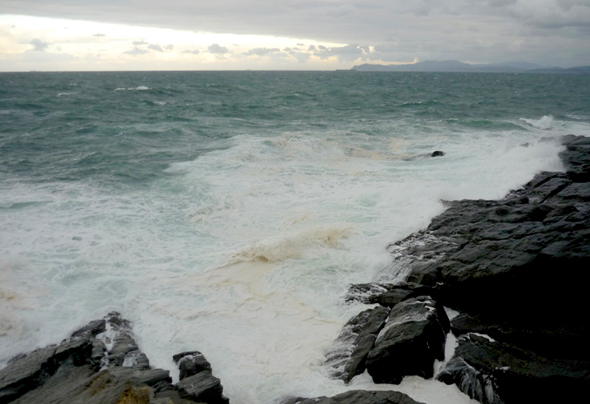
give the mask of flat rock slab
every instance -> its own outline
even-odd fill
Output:
[[[446,335],[450,328],[449,321],[444,309],[431,298],[427,296],[422,296],[404,301],[393,307],[387,319],[387,323],[380,332],[373,347],[367,356],[366,368],[376,383],[390,383],[399,384],[405,375],[416,375],[428,378],[433,376],[434,359],[443,360]]]
[[[331,397],[321,397],[308,399],[300,398],[290,398],[281,404],[421,404],[403,393],[392,391],[375,391],[353,390]]]

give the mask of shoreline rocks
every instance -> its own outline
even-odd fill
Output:
[[[369,283],[350,286],[346,301],[375,305],[357,315],[345,325],[326,361],[333,376],[347,383],[366,370],[376,383],[399,383],[407,375],[417,375],[456,385],[461,391],[484,404],[508,404],[525,402],[576,401],[590,389],[590,323],[586,311],[586,275],[590,270],[590,138],[567,136],[561,139],[567,149],[561,154],[567,173],[542,172],[520,189],[497,201],[467,200],[448,202],[446,211],[432,220],[429,227],[387,247],[405,279],[394,283]],[[15,357],[0,373],[0,403],[171,404],[203,403],[226,404],[221,381],[212,374],[211,365],[199,351],[182,352],[173,358],[180,371],[180,381],[173,385],[168,371],[152,368],[147,357],[135,342],[130,323],[117,313],[111,313],[103,319],[90,322],[61,343]],[[417,403],[406,395],[392,391],[349,391],[332,397],[288,398],[282,404],[346,404]],[[459,339],[452,358],[445,358],[445,341],[450,331]],[[444,307],[460,313],[449,321]],[[443,361],[441,370],[435,374],[435,363]]]
[[[448,384],[455,384],[470,397],[486,404],[515,403],[534,401],[574,401],[590,389],[590,351],[586,348],[590,335],[590,322],[587,315],[585,275],[590,272],[590,137],[565,136],[561,140],[566,149],[561,154],[567,173],[542,172],[520,189],[497,201],[467,200],[448,202],[446,211],[432,220],[429,227],[387,247],[397,265],[397,275],[405,275],[405,281],[388,284],[379,283],[351,285],[346,300],[378,305],[390,311],[389,317],[395,318],[395,312],[405,310],[416,300],[433,302],[434,307],[442,305],[461,313],[450,322],[451,331],[460,338],[452,359],[448,357],[436,379]],[[403,375],[414,374],[432,378],[432,362],[444,357],[444,337],[449,325],[447,317],[437,313],[439,338],[430,340],[419,349],[405,347],[406,339],[392,337],[387,364],[379,365],[381,372],[371,371],[384,334],[396,327],[388,324],[383,325],[365,361],[355,360],[367,368],[376,383],[399,383]],[[407,340],[418,341],[425,338],[423,333],[400,332]],[[416,305],[408,316],[418,317],[424,308]],[[421,322],[415,319],[412,328],[417,328]],[[355,330],[357,335],[373,331]],[[422,360],[419,370],[415,365]],[[342,377],[348,383],[352,378]]]
[[[50,346],[13,358],[5,368],[0,371],[0,404],[12,403],[19,404],[35,403],[70,404],[184,404],[194,402],[212,404],[226,404],[230,401],[222,394],[223,390],[220,381],[211,374],[211,366],[200,352],[192,352],[176,355],[175,359],[184,371],[182,380],[174,386],[167,370],[152,368],[146,355],[140,351],[133,336],[130,322],[122,318],[119,313],[112,312],[103,319],[94,321],[73,333],[70,338],[57,345]]]

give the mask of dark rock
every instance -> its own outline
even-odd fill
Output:
[[[99,334],[106,331],[106,322],[104,319],[92,321],[87,325],[83,327],[72,333],[71,337],[72,339],[85,338],[95,337]]]
[[[527,402],[575,402],[587,392],[590,385],[590,362],[574,359],[557,359],[544,356],[537,353],[476,335],[470,334],[460,338],[459,343],[452,360],[448,362],[437,378],[447,384],[456,383],[462,391],[483,403],[496,403],[503,402],[507,404]]]
[[[0,371],[0,403],[90,403],[148,403],[155,392],[173,389],[169,372],[161,369],[150,369],[147,357],[137,349],[128,351],[129,347],[136,346],[131,334],[130,323],[112,312],[107,321],[94,321],[72,334],[72,338],[59,344],[36,350],[26,355],[21,355],[11,360],[8,366]],[[113,341],[108,341],[109,345],[113,342],[113,350],[106,352],[106,344],[98,338],[107,338],[103,333],[108,328],[115,330]],[[109,364],[109,370],[97,373],[100,366],[107,363],[103,361],[105,354],[110,355],[114,351],[114,359]],[[110,324],[110,319],[114,319],[115,324]]]
[[[348,302],[354,301],[366,304],[378,304],[387,307],[393,307],[394,305],[410,298],[425,295],[431,295],[433,292],[432,288],[415,283],[400,282],[394,283],[379,283],[357,284],[350,285],[349,290],[345,299]]]
[[[562,143],[566,146],[566,150],[559,155],[567,169],[567,175],[573,180],[579,182],[586,182],[590,181],[590,138],[587,137],[569,135],[562,138]]]
[[[435,157],[444,156],[446,153],[442,151],[434,151],[431,155],[431,157]]]
[[[113,367],[109,369],[110,374],[120,379],[125,380],[137,385],[144,384],[149,386],[153,386],[160,382],[165,381],[172,382],[168,371],[161,369],[148,369],[144,370],[122,367]]]
[[[388,317],[386,325],[379,334],[373,348],[369,353],[366,362],[366,368],[376,383],[400,383],[403,377],[407,375],[418,375],[428,379],[433,376],[434,359],[443,360],[446,335],[450,328],[448,318],[442,307],[431,298],[426,296],[422,296],[404,301],[393,307]]]
[[[575,358],[590,361],[590,353],[585,347],[590,337],[590,326],[585,322],[573,321],[565,325],[558,319],[546,318],[539,322],[538,315],[532,315],[515,307],[520,316],[506,316],[501,313],[497,315],[487,313],[473,316],[463,313],[454,318],[451,322],[452,332],[457,336],[473,333],[485,334],[496,340],[513,345],[523,347],[549,357],[562,358]],[[563,340],[569,343],[563,344]]]
[[[157,392],[152,400],[149,404],[192,404],[196,402],[193,400],[188,400],[180,397],[180,393],[176,390],[168,390],[163,392]]]
[[[125,361],[127,354],[134,352],[138,352],[138,348],[136,343],[133,337],[126,333],[120,333],[112,340],[113,346],[108,355],[109,361],[109,366],[122,366]]]
[[[41,385],[56,371],[59,364],[55,363],[54,359],[56,347],[54,346],[37,350],[12,362],[6,367],[0,371],[0,402],[9,402],[17,398],[26,392],[36,388]]]
[[[0,402],[9,402],[17,398],[28,391],[34,389],[43,384],[49,377],[55,373],[62,363],[69,359],[76,365],[80,366],[86,363],[92,352],[92,343],[87,339],[79,339],[65,342],[57,346],[52,346],[40,349],[11,362],[8,366],[0,371]]]
[[[153,392],[149,387],[135,384],[123,378],[118,377],[106,370],[96,374],[90,366],[78,367],[64,364],[59,369],[43,386],[27,393],[13,403],[18,404],[42,403],[53,404],[120,404],[124,403],[143,404],[149,404]]]
[[[406,394],[394,391],[377,391],[353,390],[331,397],[322,397],[306,399],[298,398],[293,398],[281,404],[421,404],[408,396]]]
[[[337,340],[338,347],[330,352],[326,356],[326,364],[332,368],[332,376],[344,380],[347,384],[355,376],[364,372],[366,359],[369,352],[373,347],[378,334],[385,324],[385,322],[390,310],[380,306],[373,309],[365,310],[353,318],[346,324]]]
[[[185,378],[178,383],[177,387],[181,397],[185,399],[189,399],[198,402],[202,402],[210,404],[225,403],[230,401],[222,395],[223,388],[219,379],[215,377],[208,371],[203,371],[195,375]]]
[[[496,392],[497,388],[495,379],[488,374],[483,373],[471,366],[460,357],[453,357],[445,366],[436,379],[446,384],[456,384],[463,393],[483,404],[504,404]]]
[[[173,360],[178,366],[180,371],[180,375],[179,379],[182,380],[187,377],[195,375],[203,371],[211,371],[212,369],[211,365],[206,359],[202,353],[198,351],[193,351],[189,352],[184,352],[173,356]]]

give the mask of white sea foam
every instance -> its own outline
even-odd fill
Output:
[[[440,199],[497,198],[530,180],[537,171],[563,169],[557,155],[561,147],[554,143],[536,141],[546,134],[533,131],[518,131],[497,134],[472,133],[390,137],[330,132],[260,136],[237,136],[227,141],[223,148],[168,168],[170,175],[154,182],[150,187],[133,190],[105,188],[84,182],[0,184],[1,232],[0,257],[18,257],[3,265],[1,312],[8,320],[0,335],[0,360],[5,361],[16,353],[61,340],[78,327],[115,309],[134,322],[135,336],[153,366],[175,369],[171,356],[181,351],[199,350],[208,358],[231,400],[236,404],[269,403],[286,394],[315,396],[336,394],[351,388],[396,388],[428,403],[469,402],[455,387],[408,377],[399,387],[377,386],[361,378],[347,388],[342,382],[331,380],[322,365],[325,353],[345,322],[364,307],[343,305],[343,297],[349,283],[368,282],[381,273],[391,262],[385,246],[420,229],[444,209]],[[446,151],[446,157],[405,160],[436,149]]]
[[[533,119],[529,119],[521,118],[521,120],[534,127],[540,129],[547,130],[552,128],[553,122],[553,118],[551,115],[547,115],[537,120]]]

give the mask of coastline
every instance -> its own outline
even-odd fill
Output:
[[[409,301],[416,307],[425,308],[424,327],[429,333],[433,324],[443,330],[442,350],[448,330],[442,305],[462,313],[450,321],[451,332],[460,336],[455,358],[446,358],[437,377],[444,382],[464,385],[463,380],[469,380],[465,393],[484,402],[516,402],[514,385],[530,384],[525,394],[536,388],[534,396],[545,397],[550,393],[573,388],[572,394],[588,386],[587,358],[582,362],[568,362],[568,357],[576,354],[588,330],[586,324],[577,324],[576,319],[583,314],[583,282],[571,282],[571,275],[557,286],[550,267],[542,275],[546,282],[534,282],[534,291],[530,291],[531,271],[546,259],[559,266],[573,263],[576,276],[588,262],[587,240],[588,220],[588,138],[566,138],[562,140],[568,149],[561,155],[568,169],[568,173],[541,173],[521,190],[512,193],[499,201],[459,201],[451,203],[447,211],[433,220],[429,227],[390,247],[405,247],[404,257],[414,258],[409,273],[410,283],[388,286],[373,284],[363,287],[352,287],[349,298],[381,305],[382,326],[371,323],[374,329],[362,335],[367,357],[380,338],[384,323],[396,305]],[[106,372],[126,386],[129,382],[132,390],[117,390],[112,402],[120,402],[124,395],[136,390],[136,402],[173,403],[194,399],[212,403],[222,400],[221,392],[213,398],[185,395],[181,397],[178,385],[174,385],[160,372],[156,382],[124,375],[120,370],[102,369],[101,359],[113,355],[106,343],[103,349],[95,337],[105,331],[73,335],[71,340],[51,349],[51,355],[42,349],[16,360],[0,372],[0,402],[26,402],[29,396],[57,384],[55,377],[63,372],[84,369],[88,381]],[[501,249],[502,242],[540,234],[537,230],[548,226],[562,235],[565,228],[573,238],[542,239],[531,244],[517,244],[524,249],[519,251],[514,245]],[[513,363],[520,364],[531,351],[522,347],[532,339],[533,331],[535,339],[543,335],[532,354],[536,362],[530,361],[519,374],[518,366],[491,362],[490,357],[504,359],[512,354]],[[139,373],[153,371],[145,361],[129,360],[125,366],[126,357],[141,358],[136,347],[124,353],[122,362],[112,368],[130,368]],[[39,373],[29,371],[26,382],[14,379],[15,368],[36,357],[40,358]],[[439,352],[434,352],[420,369],[400,370],[399,375],[432,370],[434,360],[442,360]],[[539,369],[553,359],[557,368],[574,368],[569,376]],[[554,318],[564,313],[569,313],[565,322],[557,322],[546,331],[538,324],[548,317]],[[540,350],[546,344],[569,349],[552,351],[550,357]],[[514,280],[518,281],[498,297],[497,288]],[[489,241],[485,251],[470,248],[482,240]],[[441,346],[440,331],[434,327],[437,340],[426,338]],[[341,402],[348,397],[360,400],[358,395],[346,393],[346,397],[334,401]],[[464,265],[475,260],[481,262],[477,268]],[[521,325],[523,315],[527,315],[528,328]],[[357,335],[361,335],[366,323],[358,325]],[[500,262],[506,252],[513,261]],[[79,398],[65,397],[62,402],[74,402]],[[493,227],[497,234],[483,237]],[[581,248],[568,255],[574,244]],[[74,341],[77,348],[63,348]],[[220,385],[218,381],[207,378],[210,384]],[[538,316],[529,316],[531,310],[540,312]],[[558,382],[548,385],[546,381],[557,378]],[[532,232],[523,235],[522,228],[528,228]],[[502,252],[492,258],[490,251]],[[528,251],[532,245],[537,245],[535,252]],[[429,296],[434,303],[427,302],[424,296]],[[306,402],[299,398],[288,402]],[[487,308],[492,300],[494,311]],[[519,274],[512,274],[514,268],[518,269]],[[474,362],[484,363],[477,368]],[[461,269],[454,272],[459,262]],[[472,254],[466,258],[460,254]],[[573,292],[575,299],[568,298]]]

